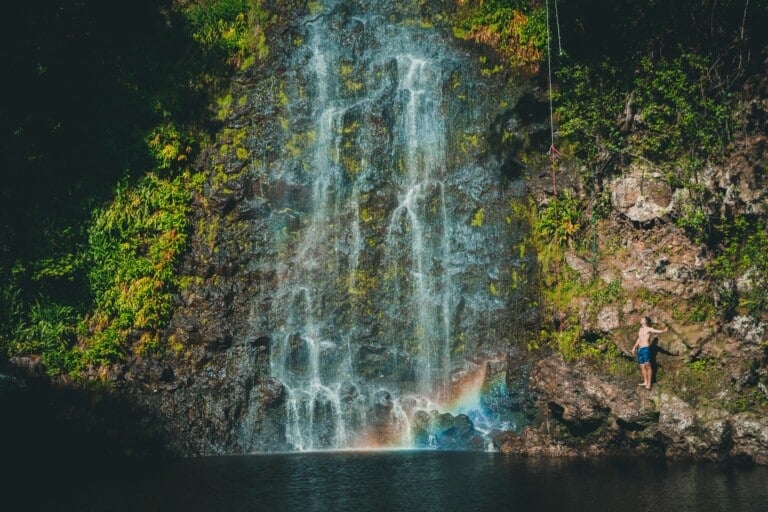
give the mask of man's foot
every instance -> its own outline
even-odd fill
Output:
[[[638,386],[647,387],[646,383],[644,382],[640,382],[638,385]]]
[[[651,385],[649,384],[645,386],[647,390],[651,390]]]

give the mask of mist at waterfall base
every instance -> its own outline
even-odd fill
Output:
[[[103,467],[96,471],[61,474],[47,484],[36,479],[34,492],[20,493],[18,487],[5,488],[1,482],[3,510],[151,512],[156,511],[397,511],[465,511],[503,510],[616,512],[649,511],[763,512],[768,504],[768,467],[739,468],[714,464],[694,464],[632,459],[588,461],[518,458],[497,453],[422,451],[322,452],[186,459],[149,464],[136,461],[122,467]]]

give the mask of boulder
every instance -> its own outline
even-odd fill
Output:
[[[605,306],[598,312],[597,319],[597,327],[599,331],[607,333],[615,330],[620,327],[620,316],[618,308],[614,306]]]
[[[635,166],[630,168],[629,174],[616,179],[609,186],[611,193],[611,201],[615,210],[634,222],[643,223],[652,222],[665,216],[671,211],[673,194],[671,187],[661,179],[658,174],[643,168]]]
[[[699,410],[676,396],[669,393],[660,393],[659,398],[659,431],[666,439],[666,452],[668,456],[677,458],[686,457],[709,460],[723,460],[727,454],[724,449],[727,444],[728,426],[728,412],[719,409],[709,408]]]
[[[730,424],[731,440],[732,446],[730,452],[732,458],[749,460],[761,465],[768,465],[768,419],[751,412],[746,412],[733,415],[730,419]]]
[[[578,273],[580,281],[584,283],[588,282],[595,276],[595,268],[593,264],[569,251],[565,253],[565,260],[569,267],[576,271]]]
[[[570,434],[578,437],[588,435],[601,429],[612,438],[623,430],[622,436],[629,432],[639,432],[652,425],[656,420],[657,415],[652,402],[643,395],[624,389],[618,385],[603,380],[579,367],[569,365],[559,357],[550,357],[539,362],[531,373],[531,387],[541,408],[547,410],[551,419],[564,425]]]
[[[468,416],[464,414],[453,415],[449,413],[444,413],[434,418],[432,427],[434,431],[435,440],[437,448],[451,450],[465,450],[469,449],[478,451],[485,449],[485,442],[481,434],[475,430],[472,422]]]

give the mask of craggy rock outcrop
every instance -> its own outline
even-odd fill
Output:
[[[534,367],[530,376],[531,392],[538,411],[538,425],[527,427],[520,436],[513,433],[500,433],[494,436],[494,442],[500,450],[530,455],[545,454],[561,456],[628,452],[632,450],[644,453],[657,453],[659,448],[656,441],[658,414],[649,396],[599,378],[583,366],[573,366],[565,363],[561,358],[553,356],[539,361]]]
[[[429,413],[425,411],[420,411],[416,413],[412,427],[415,446],[421,448],[434,448],[446,450],[467,450],[482,451],[487,448],[486,440],[481,433],[477,431],[469,417],[465,414],[453,415],[449,413],[439,414],[436,410]]]
[[[765,464],[768,459],[768,418],[750,412],[731,414],[722,409],[694,406],[663,389],[645,390],[599,376],[583,364],[571,365],[555,355],[537,362],[531,374],[530,383],[539,414],[538,425],[526,427],[520,435],[512,432],[495,433],[494,445],[503,452],[531,455],[572,456],[590,456],[610,454],[640,454],[717,461],[739,460]]]
[[[725,247],[720,239],[703,243],[682,228],[679,221],[693,200],[687,187],[670,186],[654,169],[652,163],[637,158],[615,163],[597,187],[611,198],[611,214],[598,221],[593,229],[599,249],[589,255],[570,247],[563,258],[573,277],[590,291],[575,295],[561,313],[565,323],[583,334],[576,344],[606,357],[601,362],[571,364],[544,358],[532,370],[530,384],[539,412],[538,423],[519,434],[498,434],[494,440],[501,450],[527,454],[584,455],[607,453],[644,453],[675,457],[718,461],[745,460],[765,465],[767,449],[765,410],[768,403],[768,320],[762,306],[754,308],[756,291],[766,287],[755,266],[725,278],[713,271],[715,259]],[[762,78],[745,105],[749,118],[742,138],[725,161],[707,164],[698,174],[693,185],[700,190],[695,207],[715,225],[720,220],[739,217],[765,224],[764,163],[768,157],[768,144],[765,136],[768,88]],[[653,339],[656,382],[651,393],[635,387],[635,363],[629,356],[641,316],[650,316],[656,327],[669,330]],[[562,162],[559,170],[568,176],[558,181],[575,196],[587,199],[593,194],[568,162]],[[633,370],[633,374],[607,371],[605,362],[618,353]],[[534,178],[530,191],[541,207],[548,203],[546,189]]]
[[[616,179],[610,184],[612,204],[616,210],[635,223],[648,223],[662,218],[669,213],[674,206],[672,189],[662,178],[660,174],[638,166],[630,168],[629,172],[621,177]]]
[[[624,361],[632,367],[632,376],[614,374],[595,364],[571,363],[535,352],[524,359],[511,347],[506,361],[489,365],[488,382],[503,382],[504,393],[497,397],[515,428],[492,433],[493,445],[501,451],[534,456],[597,456],[607,454],[636,454],[721,461],[739,460],[768,465],[768,419],[738,402],[749,394],[756,402],[768,395],[768,358],[766,354],[767,320],[739,313],[721,321],[692,319],[695,305],[704,298],[718,304],[729,294],[733,296],[765,287],[750,271],[728,283],[715,283],[707,273],[711,255],[672,222],[679,206],[687,199],[681,190],[674,190],[646,164],[632,163],[603,183],[614,212],[595,226],[601,254],[584,255],[571,246],[564,255],[565,264],[583,286],[601,282],[615,290],[612,300],[588,295],[575,297],[565,318],[593,341],[597,351],[616,350],[628,358],[640,316],[648,315],[670,331],[655,340],[658,381],[650,392],[637,386],[634,362]],[[199,166],[215,170],[203,194],[197,197],[190,253],[183,270],[193,283],[182,292],[168,335],[173,349],[161,359],[138,359],[115,371],[114,379],[124,394],[141,404],[169,448],[184,455],[291,449],[285,442],[287,395],[285,384],[270,376],[270,319],[276,282],[286,278],[285,269],[274,263],[279,249],[271,241],[269,219],[279,219],[287,233],[300,229],[309,193],[295,182],[252,174],[232,147],[258,154],[264,165],[277,165],[282,147],[296,142],[276,127],[285,93],[271,82],[244,75],[235,82],[234,96],[259,98],[233,107],[216,147],[200,159]],[[707,213],[762,215],[766,210],[762,167],[768,152],[765,136],[753,136],[745,149],[721,167],[708,167],[701,175]],[[411,419],[414,446],[483,450],[486,442],[469,417],[419,409]],[[543,207],[555,190],[548,172],[532,172],[525,182],[520,179],[526,170],[515,150],[492,147],[490,159],[496,160],[509,191],[519,196],[526,190]],[[364,376],[376,379],[390,349],[376,331],[376,312],[367,306],[356,313],[372,320],[360,323],[364,348],[355,362]],[[371,412],[372,437],[386,445],[397,412],[389,392],[381,391]],[[466,188],[466,200],[451,214],[473,219],[460,228],[468,233],[482,225],[493,208],[475,209],[473,201],[495,192],[493,182],[485,189]],[[377,212],[393,208],[395,199],[379,191],[370,193],[360,215],[368,217],[363,234],[372,238],[383,227]],[[492,145],[501,143],[505,125],[539,134],[537,121],[527,128],[512,108],[494,119],[488,137]],[[557,178],[559,188],[585,200],[591,193],[580,173],[566,167]],[[276,80],[287,80],[285,64],[279,57],[267,67]],[[498,294],[500,269],[494,264],[483,277]],[[371,256],[376,248],[366,246],[360,254],[362,264],[373,268],[381,262]],[[522,305],[519,314],[529,326],[536,322],[536,308]],[[349,385],[342,394],[341,403],[354,403],[360,390]],[[302,337],[292,334],[295,355],[301,357]],[[345,121],[348,130],[364,119],[352,116]],[[462,146],[474,151],[475,138],[469,136]],[[378,116],[375,122],[385,131],[386,118]],[[451,377],[461,377],[463,368],[455,368]],[[517,106],[536,101],[524,96]],[[537,304],[532,296],[520,303]],[[246,138],[256,145],[241,145]]]
[[[512,148],[507,140],[520,114],[507,104],[512,86],[500,76],[484,77],[477,61],[447,32],[421,29],[411,38],[408,22],[432,11],[439,14],[445,5],[362,4],[360,14],[352,14],[358,3],[345,1],[309,18],[290,11],[279,17],[292,25],[272,27],[270,60],[236,76],[228,92],[234,100],[216,113],[222,124],[213,144],[195,163],[209,178],[194,200],[190,248],[181,270],[186,279],[166,333],[169,350],[160,356],[138,357],[110,375],[121,392],[159,414],[155,421],[171,449],[185,455],[256,452],[346,446],[352,435],[388,445],[397,439],[401,410],[393,404],[411,392],[431,392],[431,384],[448,385],[466,360],[481,360],[505,347],[536,323],[539,308],[532,299],[536,255],[518,246],[524,235],[522,221],[509,215],[511,199],[522,197],[526,188],[520,175],[513,172],[515,151],[529,142],[521,135]],[[451,449],[476,447],[477,432],[467,416],[429,417],[434,444]],[[535,98],[521,98],[517,104],[537,103]],[[343,414],[347,424],[334,430]]]

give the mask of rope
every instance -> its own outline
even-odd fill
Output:
[[[546,7],[547,29],[547,55],[548,77],[548,88],[550,119],[550,132],[551,142],[549,150],[552,180],[554,218],[558,220],[558,198],[556,172],[556,160],[560,153],[555,145],[554,130],[553,85],[552,72],[550,14],[549,5],[549,0],[546,0]],[[558,284],[557,293],[556,321],[558,330],[562,334],[563,326],[563,316],[561,310],[562,299],[560,286]],[[560,260],[559,241],[556,226],[555,233],[555,271],[559,281],[561,276],[560,268],[561,264]]]
[[[553,187],[553,192],[555,211],[555,218],[557,218],[557,191],[556,168],[556,158],[561,154],[555,146],[554,125],[554,117],[552,76],[551,39],[549,0],[546,0],[546,7],[547,31],[547,55],[548,77],[548,93],[550,121],[550,134],[551,142],[549,152],[551,163],[551,167]]]
[[[590,262],[595,266],[597,265],[598,257],[598,244],[597,221],[597,216],[596,211],[597,205],[597,201],[594,195],[594,191],[596,184],[596,178],[594,166],[591,166],[591,180],[592,180],[590,196],[591,196],[590,206],[591,210],[590,223],[593,235],[592,245],[593,253]]]
[[[550,23],[549,4],[549,0],[546,0],[546,7],[547,31],[547,53],[548,75],[549,108],[550,112],[550,130],[551,140],[550,153],[552,157],[554,166],[554,153],[553,149],[555,149],[554,138],[554,121],[553,98],[552,76],[551,49],[551,34]]]
[[[561,39],[560,27],[558,11],[557,0],[554,0],[555,14],[558,42],[558,55],[562,56],[563,54]]]

